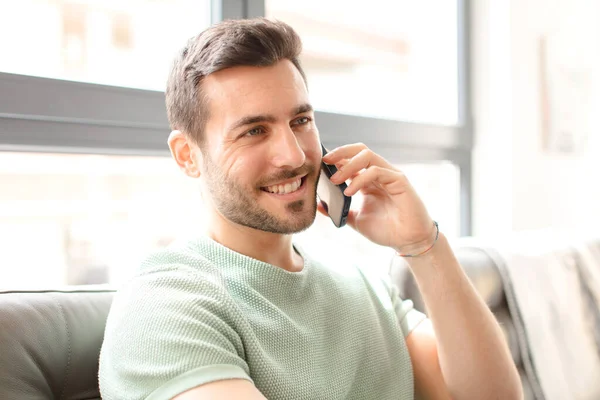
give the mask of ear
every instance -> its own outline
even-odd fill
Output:
[[[168,140],[168,144],[173,158],[183,172],[190,177],[194,178],[198,178],[200,174],[201,153],[196,145],[189,136],[178,130],[175,130],[170,133]]]

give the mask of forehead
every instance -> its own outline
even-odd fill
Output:
[[[300,104],[308,103],[308,94],[305,83],[300,73],[290,60],[283,60],[271,66],[265,67],[242,66],[229,68],[212,74],[205,78],[203,85],[203,91],[206,95],[208,100],[211,118],[216,117],[223,117],[226,113],[231,119],[254,113],[276,113],[280,111],[288,113],[293,108]]]

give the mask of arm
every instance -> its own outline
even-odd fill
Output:
[[[266,400],[266,399],[251,382],[243,379],[231,379],[229,380],[223,380],[205,384],[185,392],[172,399],[175,400],[216,400],[235,399],[258,400]]]
[[[128,282],[115,297],[107,323],[105,337],[100,357],[99,381],[102,399],[145,399],[162,400],[175,398],[182,393],[198,390],[204,398],[206,394],[215,398],[223,386],[215,384],[220,381],[233,391],[243,393],[238,398],[259,399],[263,397],[251,396],[252,391],[257,392],[249,375],[249,368],[243,357],[243,344],[234,324],[235,316],[234,305],[222,286],[208,268],[198,263],[196,269],[168,263],[169,259],[177,257],[168,250],[161,251],[160,257],[154,255],[143,265],[148,272],[140,275]],[[149,262],[162,264],[158,268]]]
[[[440,367],[437,344],[433,327],[430,320],[426,319],[419,324],[406,338],[406,342],[409,352],[413,369],[414,380],[415,384],[415,395],[417,400],[451,400],[451,398]]]
[[[417,371],[422,370],[424,363],[435,364],[435,371],[434,375],[415,374],[416,386],[423,389],[425,380],[445,382],[448,390],[454,399],[472,399],[495,398],[519,400],[523,397],[520,379],[501,330],[489,309],[477,293],[461,268],[444,236],[441,233],[439,239],[431,251],[419,257],[407,259],[425,303],[431,322],[415,329],[407,339],[407,344]],[[450,397],[444,395],[436,398],[445,399]]]
[[[498,325],[488,308],[477,294],[458,263],[444,235],[440,234],[439,239],[433,248],[421,256],[407,259],[422,294],[430,316],[432,325],[421,323],[407,338],[407,345],[412,359],[416,387],[426,398],[463,400],[478,399],[521,399],[523,395],[518,374]],[[352,180],[344,194],[351,196],[360,191],[365,198],[360,209],[351,211],[348,217],[348,223],[366,238],[380,245],[391,247],[401,253],[418,254],[432,244],[435,233],[432,220],[421,200],[405,175],[380,156],[360,143],[340,147],[325,155],[322,161],[338,166],[338,172],[329,179],[336,184]]]

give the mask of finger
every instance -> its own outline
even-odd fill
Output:
[[[372,166],[354,178],[344,192],[345,195],[352,196],[362,189],[366,188],[369,185],[375,183],[382,185],[387,185],[394,184],[395,190],[389,194],[399,194],[406,190],[408,185],[408,181],[404,175],[400,172],[377,166]]]
[[[338,170],[342,169],[347,165],[350,160],[348,159],[341,159],[335,163],[335,165]]]
[[[353,157],[361,151],[368,148],[367,146],[362,143],[355,143],[341,146],[329,152],[323,157],[323,161],[329,164],[333,164],[337,163],[340,159],[348,159]]]
[[[335,168],[336,167],[338,171],[344,168],[345,166],[351,160],[345,159],[343,159],[335,163]],[[359,172],[352,174],[353,175],[349,178],[351,179],[355,177]]]
[[[331,181],[338,184],[351,178],[364,169],[367,169],[372,166],[377,166],[395,170],[387,161],[369,149],[363,149],[346,163],[338,172],[331,177]]]
[[[350,159],[345,159],[344,165],[339,167],[337,172],[331,176],[330,180],[333,182],[338,184],[345,181],[362,170],[369,167],[371,158],[368,149],[364,149]],[[335,164],[337,166],[339,162]]]

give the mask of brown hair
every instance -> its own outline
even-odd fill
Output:
[[[166,91],[166,107],[171,129],[183,131],[192,137],[198,144],[202,144],[202,132],[208,117],[208,99],[202,94],[201,85],[203,78],[217,71],[237,66],[270,66],[284,59],[289,59],[299,71],[306,83],[306,78],[299,61],[302,45],[298,34],[286,23],[260,18],[255,19],[227,20],[210,27],[188,41],[187,45],[176,56],[168,79]]]

